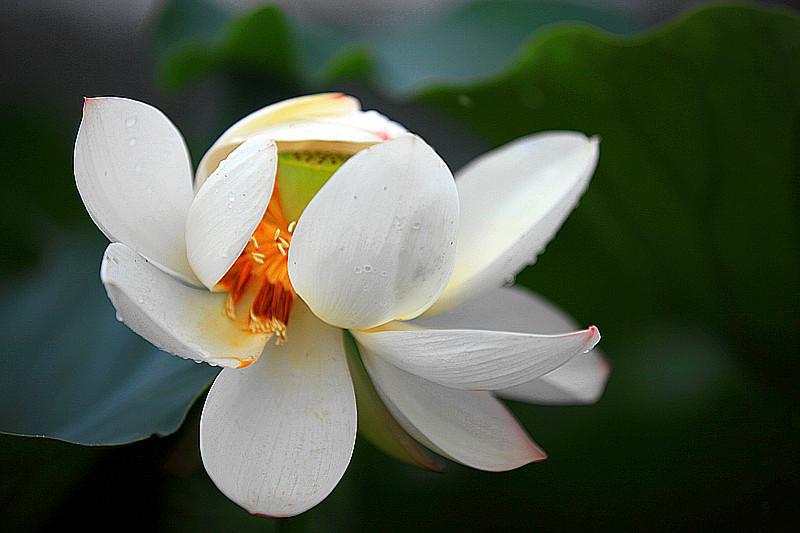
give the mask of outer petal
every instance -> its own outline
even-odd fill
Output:
[[[372,143],[395,137],[405,132],[404,128],[373,111],[362,112],[357,99],[338,93],[330,93],[300,97],[280,102],[261,109],[240,120],[223,133],[205,155],[198,166],[195,187],[200,187],[210,173],[216,168],[216,164],[247,137],[256,134],[266,134],[279,142],[312,140],[325,141],[348,141],[354,143]]]
[[[188,258],[193,270],[206,287],[212,289],[230,268],[244,248],[264,214],[272,194],[277,167],[277,148],[271,139],[261,136],[250,138],[230,154],[219,166],[199,191],[189,210],[186,225],[186,242]]]
[[[416,375],[448,387],[475,390],[493,390],[515,386],[539,377],[558,368],[575,356],[590,351],[599,340],[600,336],[596,327],[561,335],[542,335],[466,329],[414,329],[408,324],[395,322],[386,325],[375,331],[354,331],[353,334],[361,345],[400,368]]]
[[[199,285],[188,264],[185,252],[184,231],[186,217],[193,195],[190,158],[182,137],[173,124],[158,110],[144,103],[122,98],[93,98],[85,100],[82,120],[75,145],[74,168],[77,187],[92,219],[111,241],[121,242],[188,281]]]
[[[228,367],[246,366],[259,356],[267,340],[267,335],[257,335],[241,331],[223,314],[225,296],[186,286],[154,266],[144,258],[121,243],[110,244],[105,253],[101,269],[101,278],[121,320],[134,331],[160,349],[181,357]]]
[[[414,320],[415,325],[430,328],[448,328],[461,327],[495,329],[523,333],[536,332],[550,334],[560,334],[575,330],[577,326],[574,320],[545,299],[521,287],[504,287],[485,292],[481,297],[470,301],[446,313],[432,317]],[[601,396],[610,372],[610,366],[597,348],[588,353],[576,356],[557,369],[538,378],[514,387],[495,391],[500,395],[507,398],[535,403],[564,404],[593,403]]]
[[[586,188],[595,168],[599,152],[599,139],[574,132],[547,132],[520,139],[480,157],[457,174],[456,178],[461,206],[461,220],[456,263],[452,278],[441,298],[429,311],[429,315],[445,311],[475,296],[483,290],[500,286],[527,265],[533,263],[575,206]]]
[[[447,166],[429,146],[416,136],[408,135],[367,148],[346,161],[310,202],[297,223],[289,250],[289,276],[296,291],[318,317],[331,324],[350,329],[368,328],[399,318],[412,318],[420,314],[438,298],[451,274],[458,226],[458,200],[455,186]]]
[[[361,349],[363,360],[376,388],[387,407],[398,421],[410,434],[435,451],[473,468],[492,471],[502,471],[512,469],[547,457],[529,438],[523,429],[503,405],[488,392],[459,390],[445,387],[415,376],[395,367],[367,350]]]
[[[208,395],[201,418],[200,443],[204,465],[211,478],[224,494],[250,512],[275,516],[296,515],[312,507],[324,499],[338,483],[350,460],[356,436],[356,404],[345,355],[341,331],[321,323],[299,302],[292,316],[292,336],[283,347],[270,345],[267,354],[245,370],[223,370],[215,381]]]
[[[610,364],[595,350],[584,355],[576,357],[557,369],[539,378],[523,384],[497,391],[500,396],[510,399],[531,403],[562,405],[595,403],[602,396],[610,371]]]

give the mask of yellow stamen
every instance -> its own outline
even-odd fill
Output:
[[[288,276],[287,251],[291,243],[291,234],[282,211],[276,187],[265,214],[239,257],[215,288],[229,292],[224,311],[226,315],[238,325],[240,329],[254,333],[276,335],[276,344],[283,344],[286,339],[286,332],[295,294]],[[271,236],[276,246],[259,246],[259,242],[268,242]],[[283,231],[287,238],[280,236]]]

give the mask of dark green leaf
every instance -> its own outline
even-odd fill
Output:
[[[26,435],[42,435],[84,444],[118,444],[144,438],[152,434],[169,434],[178,428],[189,405],[216,373],[217,369],[165,354],[134,334],[114,318],[115,314],[97,275],[102,249],[99,236],[92,244],[73,237],[48,250],[43,265],[13,291],[3,291],[0,314],[5,329],[0,345],[0,431]]]

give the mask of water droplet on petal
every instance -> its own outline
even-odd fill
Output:
[[[412,228],[413,230],[417,230],[420,229],[421,225],[421,223],[420,222],[416,222],[412,224]]]
[[[137,120],[135,116],[131,116],[126,119],[125,123],[127,127],[131,127],[135,125]]]
[[[235,198],[235,196],[233,192],[229,192],[228,195],[228,200],[229,202],[233,202]]]
[[[369,273],[373,271],[373,267],[370,265],[365,265],[363,270],[365,271],[363,272]]]
[[[141,172],[142,168],[142,162],[141,164],[140,162],[135,165],[135,171],[137,172]]]
[[[139,303],[142,304],[144,303],[144,299],[143,297],[139,297],[138,300]]]
[[[130,146],[134,146],[136,144],[137,140],[135,137],[133,137],[129,138],[129,142],[128,140]]]
[[[123,317],[122,316],[118,311],[115,315],[117,321],[121,322],[123,321]]]
[[[515,281],[515,277],[513,275],[509,275],[504,278],[504,284],[507,286],[511,286],[513,285]]]
[[[361,267],[355,267],[354,269],[354,273],[359,274],[363,271],[362,270]]]

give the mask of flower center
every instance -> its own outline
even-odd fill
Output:
[[[294,222],[287,224],[276,191],[273,195],[265,213],[243,251],[226,274],[218,283],[215,289],[229,291],[224,313],[242,329],[257,333],[267,333],[276,335],[276,344],[283,344],[286,337],[286,329],[294,300],[295,294],[288,276],[287,253],[294,227]]]
[[[243,251],[225,275],[218,283],[214,291],[229,291],[225,307],[225,314],[245,331],[275,335],[277,344],[284,344],[291,311],[296,295],[289,280],[287,255],[296,221],[313,196],[350,155],[336,152],[313,151],[281,152],[273,193],[265,213]],[[292,222],[287,222],[286,213],[290,215]]]

